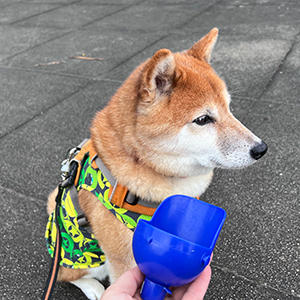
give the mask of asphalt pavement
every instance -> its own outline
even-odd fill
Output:
[[[226,209],[228,216],[215,250],[212,265],[213,277],[205,299],[260,299],[300,299],[300,234],[299,173],[300,59],[300,1],[296,0],[188,0],[155,0],[149,1],[123,0],[0,0],[0,218],[2,237],[0,244],[0,299],[40,299],[50,264],[44,240],[45,225],[47,221],[46,206],[47,195],[60,180],[60,163],[64,158],[67,150],[89,135],[89,124],[96,111],[100,110],[134,68],[160,48],[168,48],[175,52],[187,49],[213,27],[220,28],[219,40],[213,54],[212,65],[227,84],[232,97],[232,112],[248,127],[269,145],[268,153],[257,164],[242,170],[216,170],[213,182],[202,199]],[[68,283],[58,283],[52,299],[86,299],[81,291]],[[74,59],[74,56],[89,56],[99,60]]]

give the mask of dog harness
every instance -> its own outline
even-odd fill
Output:
[[[114,178],[97,155],[91,140],[85,140],[78,146],[71,150],[68,159],[64,161],[62,169],[65,181],[74,179],[74,183],[63,189],[60,201],[60,208],[57,220],[61,235],[61,254],[60,265],[68,268],[79,269],[97,267],[105,263],[105,256],[94,235],[86,228],[87,221],[79,206],[78,199],[78,193],[81,189],[86,190],[94,194],[101,203],[121,222],[133,231],[136,227],[139,220],[142,219],[150,220],[156,208],[154,204],[149,207],[149,203],[143,206],[143,200],[130,193],[127,188],[119,184]],[[49,217],[45,234],[46,241],[49,254],[53,257],[54,250],[57,238],[57,233],[55,221],[55,210]],[[76,167],[70,170],[71,165]]]

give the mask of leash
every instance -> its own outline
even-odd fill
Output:
[[[76,161],[71,162],[69,160],[64,162],[63,168],[68,162],[68,170],[63,170],[64,172],[62,176],[63,180],[58,186],[58,191],[57,195],[55,199],[56,203],[55,212],[55,216],[56,236],[56,240],[53,257],[50,269],[44,290],[42,300],[50,300],[54,289],[57,278],[60,263],[61,259],[61,248],[62,240],[60,226],[59,215],[60,217],[61,200],[64,189],[70,186],[74,183],[77,172],[78,165]]]
[[[55,216],[55,223],[57,231],[56,236],[56,242],[55,246],[54,253],[50,270],[46,283],[46,284],[42,298],[42,300],[48,300],[51,298],[55,285],[59,268],[59,264],[61,259],[61,238],[59,222],[60,207],[61,197],[64,189],[61,183],[58,187],[58,193],[55,200],[56,201]]]

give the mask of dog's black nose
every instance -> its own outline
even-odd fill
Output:
[[[267,144],[262,141],[261,143],[255,145],[250,151],[250,153],[251,157],[255,159],[256,160],[257,160],[263,156],[267,151],[268,147]]]

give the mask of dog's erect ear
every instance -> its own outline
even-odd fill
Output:
[[[214,27],[211,31],[200,40],[193,45],[187,52],[190,55],[198,59],[203,60],[204,60],[209,63],[210,62],[211,54],[218,37],[218,29]]]
[[[151,102],[161,96],[166,95],[170,93],[173,87],[174,78],[175,72],[175,60],[173,55],[171,51],[167,49],[159,49],[148,61],[144,67],[142,74],[140,92],[141,98],[146,102]]]

